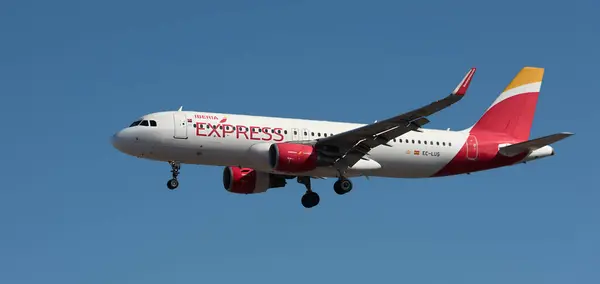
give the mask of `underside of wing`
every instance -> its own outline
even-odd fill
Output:
[[[410,131],[419,131],[418,129],[430,122],[426,117],[446,108],[460,100],[465,95],[476,69],[472,67],[460,83],[449,95],[444,98],[417,109],[393,117],[328,137],[316,140],[315,148],[323,154],[328,156],[335,162],[331,165],[340,170],[344,170],[352,166],[360,160],[372,149],[381,145],[389,146],[389,141]]]

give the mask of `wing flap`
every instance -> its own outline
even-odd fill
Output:
[[[573,133],[563,132],[542,137],[511,145],[501,147],[499,150],[500,154],[505,156],[512,157],[524,152],[529,152],[543,147],[559,141],[564,139],[574,134]]]

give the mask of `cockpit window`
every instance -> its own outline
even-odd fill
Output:
[[[148,126],[155,127],[157,126],[157,122],[154,120],[139,120],[134,122],[128,127],[141,126]]]

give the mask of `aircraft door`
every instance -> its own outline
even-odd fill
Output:
[[[179,139],[186,139],[188,138],[187,133],[187,119],[185,113],[181,112],[175,112],[173,113],[174,123],[174,138]]]
[[[467,159],[472,160],[476,160],[478,156],[478,142],[476,136],[472,135],[468,135],[470,136],[467,139]]]
[[[294,141],[298,141],[299,139],[299,129],[295,128],[293,128],[291,129],[292,133],[291,132],[292,136],[292,140]]]

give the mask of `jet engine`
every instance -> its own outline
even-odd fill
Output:
[[[297,144],[291,143],[277,143],[271,145],[269,149],[269,162],[272,169],[278,171],[282,172],[295,173],[309,171],[313,170],[319,166],[324,166],[328,164],[324,156],[318,154],[312,145]]]
[[[232,166],[224,167],[223,176],[223,185],[226,190],[233,193],[244,194],[249,194],[266,192],[268,189],[273,188],[283,187],[286,185],[286,181],[285,177],[255,170],[250,168],[243,168]]]

